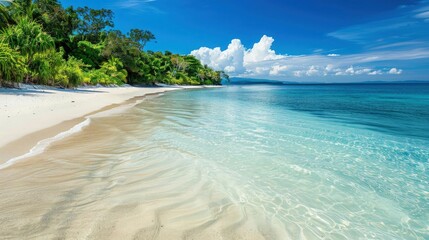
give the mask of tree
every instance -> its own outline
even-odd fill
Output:
[[[87,66],[79,59],[73,58],[75,57],[70,57],[67,61],[63,60],[62,63],[59,68],[55,77],[55,84],[58,85],[65,87],[75,87],[81,85],[84,81],[84,74],[83,68]]]
[[[32,19],[33,19],[33,15],[36,11],[36,7],[33,3],[32,0],[15,0],[13,1],[9,1],[14,3],[9,6],[11,16],[14,20],[18,20],[21,18],[26,17]]]
[[[192,56],[185,56],[172,53],[168,51],[164,53],[160,52],[144,51],[148,42],[155,40],[154,34],[148,30],[132,29],[126,35],[118,30],[113,30],[113,11],[106,9],[92,9],[88,7],[77,8],[69,7],[65,9],[58,0],[0,0],[0,23],[1,65],[0,79],[3,83],[22,80],[24,75],[27,82],[67,87],[71,87],[81,84],[122,84],[126,82],[133,84],[151,84],[158,83],[181,84],[218,84],[223,77],[222,72],[217,72],[201,64],[199,60]]]
[[[174,75],[179,72],[184,71],[188,68],[189,64],[184,58],[178,55],[173,55],[171,58],[171,62],[173,66],[173,75]]]
[[[151,41],[156,39],[154,34],[152,32],[145,30],[135,29],[131,29],[128,35],[131,40],[139,44],[139,48],[142,52],[147,43]]]
[[[69,8],[68,10],[64,9],[61,5],[57,0],[35,0],[35,4],[37,8],[36,14],[33,14],[33,18],[39,23],[41,24],[43,28],[48,34],[52,36],[59,47],[65,45],[64,42],[69,40],[69,36],[73,35],[73,31],[77,25],[77,14],[70,10],[74,8]]]
[[[105,46],[104,42],[96,44],[94,44],[88,41],[79,41],[77,45],[71,53],[71,55],[79,59],[80,59],[86,64],[93,68],[98,68],[103,60],[102,52],[105,47]]]
[[[24,58],[20,55],[18,51],[14,50],[4,43],[0,43],[0,87],[4,81],[15,83],[17,82],[21,82],[26,72],[26,68],[24,62]]]
[[[131,81],[132,82],[136,81],[143,76],[143,70],[142,52],[138,43],[134,41],[129,37],[125,35],[119,31],[110,31],[107,36],[104,42],[105,44],[102,54],[105,59],[109,59],[113,57],[120,59],[128,73],[128,76]]]
[[[50,35],[43,31],[41,25],[40,25],[26,17],[22,17],[16,25],[7,28],[0,32],[0,40],[9,44],[9,46],[16,50],[18,50],[22,55],[27,57],[30,62],[33,55],[36,53],[45,51],[54,47],[54,43],[53,39]]]
[[[56,85],[55,78],[61,66],[65,64],[63,58],[64,52],[61,48],[58,52],[55,48],[53,48],[46,51],[34,54],[32,62],[29,65],[29,72],[32,78],[32,82],[37,82],[38,84],[51,85]]]
[[[187,74],[190,76],[196,76],[199,72],[198,70],[203,68],[203,66],[199,60],[193,56],[191,56],[193,55],[183,56],[184,62],[185,60],[188,66],[186,70]]]
[[[9,24],[13,22],[10,14],[8,10],[8,6],[13,3],[6,1],[0,1],[0,29],[5,28]]]
[[[114,15],[112,11],[107,9],[92,9],[88,7],[79,7],[76,12],[78,16],[79,21],[77,27],[77,33],[83,37],[83,39],[90,41],[93,43],[98,43],[101,39],[101,35],[103,31],[109,28],[113,28],[114,24],[113,19]]]
[[[123,63],[117,58],[112,58],[105,62],[103,63],[100,69],[102,72],[103,70],[106,75],[110,76],[110,78],[112,82],[111,83],[120,85],[126,83],[127,72],[123,67]],[[109,81],[108,83],[105,84],[109,84]]]
[[[19,52],[25,58],[25,62],[27,66],[31,66],[32,63],[36,54],[45,52],[54,48],[54,42],[52,37],[48,34],[43,31],[41,26],[27,17],[23,17],[18,21],[17,25],[14,25],[2,30],[0,33],[0,42],[6,43],[14,50]],[[27,75],[27,82],[30,76]]]
[[[230,76],[226,73],[224,71],[220,71],[220,76],[221,80],[224,79],[229,83],[230,83]],[[217,83],[220,84],[220,83],[221,82]]]

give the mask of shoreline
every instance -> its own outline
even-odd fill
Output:
[[[135,105],[138,100],[148,96],[161,94],[165,92],[188,89],[198,89],[216,87],[218,86],[173,86],[151,87],[137,87],[127,86],[124,87],[81,88],[70,90],[47,88],[5,89],[0,87],[0,112],[2,112],[0,128],[0,169],[10,166],[10,161],[14,161],[34,155],[32,152],[42,141],[52,139],[63,133],[67,132],[76,126],[81,124],[92,116],[105,111],[108,115],[109,110],[134,103]]]

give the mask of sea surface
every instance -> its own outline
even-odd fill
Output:
[[[110,115],[90,117],[90,123],[79,132],[53,143],[41,154],[18,161],[0,171],[0,239],[271,239],[429,239],[429,84],[333,84],[329,85],[258,85],[230,86],[219,89],[187,90],[167,93],[158,97],[148,97],[129,109]]]

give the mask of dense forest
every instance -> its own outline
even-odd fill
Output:
[[[185,56],[168,52],[159,52],[145,51],[145,47],[148,42],[155,40],[155,36],[150,31],[138,29],[131,29],[127,34],[114,29],[114,13],[107,9],[93,9],[86,7],[75,8],[71,7],[65,8],[56,0],[24,0],[4,1],[0,0],[0,86],[13,86],[20,82],[48,85],[62,87],[73,87],[83,85],[120,85],[126,83],[137,85],[152,85],[156,83],[198,85],[220,84],[221,80],[228,77],[224,72],[216,71],[204,65],[192,55]]]

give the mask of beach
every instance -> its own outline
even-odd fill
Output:
[[[0,178],[0,192],[2,196],[0,215],[0,238],[7,239],[29,238],[36,239],[54,238],[65,239],[205,239],[283,239],[287,235],[279,221],[268,216],[259,209],[248,206],[243,206],[227,193],[225,187],[209,180],[194,162],[192,153],[182,153],[162,146],[156,139],[163,135],[153,131],[164,122],[164,116],[157,117],[150,114],[143,118],[133,115],[141,110],[140,106],[147,106],[148,113],[159,114],[166,110],[153,104],[158,101],[157,95],[168,91],[203,88],[191,86],[186,87],[138,88],[131,87],[66,90],[3,90],[0,100],[5,103],[2,110],[8,114],[1,130],[9,134],[3,140],[2,154],[10,156],[11,149],[16,161],[3,163]],[[14,156],[33,147],[30,154],[24,154],[22,158]],[[188,114],[176,105],[178,113]],[[47,145],[38,146],[48,139]],[[142,122],[143,127],[134,124]],[[81,102],[82,108],[76,105]],[[112,156],[110,150],[116,152]]]
[[[428,143],[429,85],[340,85],[285,85],[228,86],[223,88],[174,91],[149,95],[156,90],[125,88],[112,91],[137,91],[134,98],[126,97],[113,101],[115,93],[79,93],[75,99],[64,97],[63,103],[83,101],[79,94],[83,94],[87,101],[95,101],[105,96],[113,100],[86,113],[80,113],[55,125],[24,136],[6,145],[6,150],[24,146],[27,138],[45,139],[27,147],[25,158],[18,158],[0,167],[0,239],[218,239],[278,240],[292,239],[427,239],[429,235],[427,222],[428,210]],[[32,100],[40,96],[24,96]]]
[[[0,164],[1,164],[12,158],[26,153],[41,140],[53,137],[57,134],[69,130],[74,126],[84,121],[86,116],[90,115],[96,112],[109,109],[124,103],[128,100],[153,94],[159,94],[164,92],[184,89],[201,88],[200,86],[162,87],[133,87],[129,86],[123,87],[94,87],[71,89],[60,89],[37,86],[29,86],[22,89],[0,89],[0,137]]]

